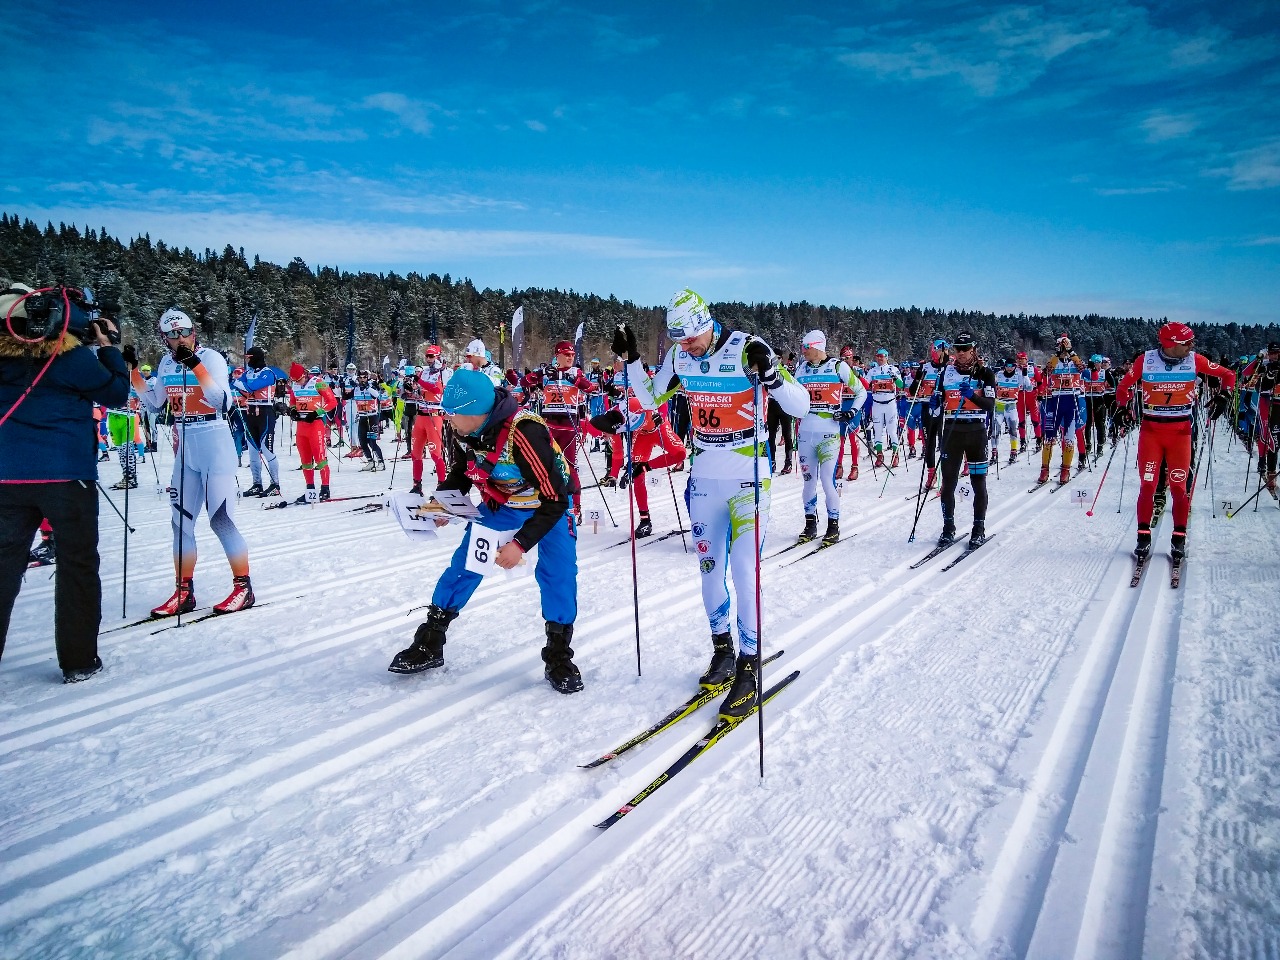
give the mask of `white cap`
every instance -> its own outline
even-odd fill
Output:
[[[474,339],[466,346],[465,353],[466,356],[473,356],[486,357],[488,352],[482,341],[478,339]]]
[[[194,327],[190,317],[182,311],[171,308],[163,313],[159,321],[159,328],[162,333],[169,333],[181,330],[191,331]]]
[[[816,348],[825,351],[827,344],[827,339],[824,332],[815,329],[805,334],[802,340],[802,349]]]

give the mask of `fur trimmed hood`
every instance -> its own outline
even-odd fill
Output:
[[[0,358],[31,358],[46,359],[56,352],[64,354],[82,345],[82,341],[74,334],[68,333],[61,341],[61,347],[58,340],[42,340],[36,343],[25,343],[9,335],[7,330],[0,330]]]

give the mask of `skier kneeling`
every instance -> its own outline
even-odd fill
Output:
[[[496,387],[485,374],[464,368],[454,373],[444,391],[441,404],[456,437],[452,468],[437,489],[467,492],[475,485],[481,493],[479,524],[495,530],[518,530],[513,539],[497,551],[496,564],[506,570],[516,566],[525,552],[539,545],[535,576],[539,585],[547,640],[542,652],[547,680],[558,692],[571,693],[584,689],[570,644],[576,615],[576,533],[569,510],[570,484],[568,468],[543,419],[520,406],[504,385]],[[442,666],[446,631],[481,582],[481,575],[465,570],[473,529],[469,528],[434,590],[427,620],[417,628],[413,645],[397,654],[388,669],[394,673],[414,673]]]

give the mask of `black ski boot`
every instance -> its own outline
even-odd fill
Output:
[[[971,532],[971,536],[968,543],[968,549],[975,549],[986,542],[985,525],[984,521],[975,521]]]
[[[754,655],[740,654],[737,659],[735,679],[718,712],[721,719],[741,719],[748,715],[757,702],[757,678]]]
[[[826,531],[822,539],[822,546],[831,546],[838,542],[840,538],[839,523],[838,519],[829,518]]]
[[[797,543],[801,544],[811,542],[817,538],[817,516],[806,514],[804,529],[797,539]]]
[[[54,536],[50,533],[46,534],[42,532],[40,545],[30,551],[28,567],[52,565],[56,562],[56,550]]]
[[[709,688],[718,686],[731,680],[735,675],[736,658],[731,633],[713,634],[713,653],[709,667],[699,679],[700,687]]]
[[[69,669],[63,669],[63,683],[67,684],[81,682],[91,677],[103,669],[103,665],[101,659],[95,655],[92,662],[88,665],[81,668]]]
[[[417,482],[412,485],[409,492],[414,495],[423,495],[422,485],[421,482]]]
[[[636,539],[640,539],[651,536],[653,532],[653,526],[649,515],[647,511],[641,511],[640,516],[641,518],[635,529],[634,535]]]
[[[953,518],[944,518],[944,526],[941,534],[938,540],[937,546],[944,547],[954,543],[956,530]]]
[[[429,607],[427,620],[417,628],[413,644],[396,655],[388,668],[389,672],[404,674],[409,674],[443,666],[443,651],[448,625],[458,616],[458,611],[445,610],[433,604]]]
[[[1186,547],[1186,533],[1185,529],[1175,527],[1171,540],[1170,557],[1176,563],[1180,563],[1185,559],[1187,554]]]
[[[314,490],[314,486],[309,485],[306,491],[292,502],[296,505],[305,505],[311,502],[309,498]]]
[[[1137,543],[1133,553],[1134,557],[1139,560],[1145,560],[1150,556],[1151,550],[1152,535],[1149,529],[1139,528],[1137,535]]]
[[[1153,496],[1153,518],[1158,518],[1164,515],[1167,503],[1167,489],[1158,489]]]
[[[260,483],[255,483],[242,493],[242,497],[261,497],[263,494],[263,489]]]
[[[544,675],[553,688],[560,693],[567,694],[581,691],[583,687],[580,672],[572,660],[573,651],[570,645],[574,628],[572,624],[563,624],[547,621],[546,626],[547,641],[542,651],[542,655],[545,665]]]
[[[278,483],[272,482],[269,487],[262,491],[260,495],[262,498],[273,497],[283,497],[282,492]]]
[[[319,501],[324,502],[330,500],[331,496],[329,486],[322,484],[319,493]]]

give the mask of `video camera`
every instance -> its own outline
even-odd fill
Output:
[[[100,330],[112,344],[119,344],[121,340],[118,329],[113,330],[103,322],[103,317],[111,318],[119,311],[116,303],[96,303],[91,288],[51,287],[33,291],[19,285],[0,293],[0,311],[4,316],[4,330],[18,339],[33,343],[42,340],[57,340],[66,332],[84,341],[95,340]]]

